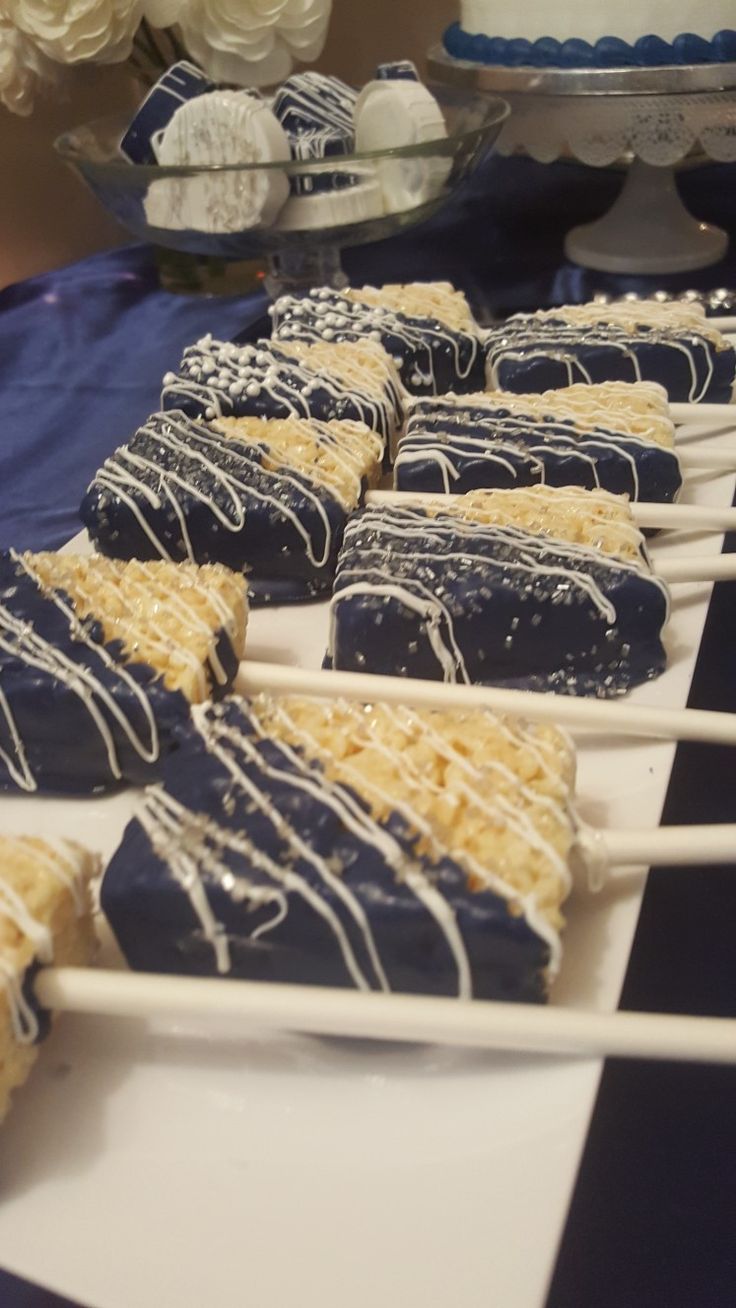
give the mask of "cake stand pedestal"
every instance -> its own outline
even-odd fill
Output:
[[[736,162],[736,63],[682,67],[575,70],[491,67],[453,59],[436,49],[429,56],[430,77],[459,91],[503,94],[512,110],[495,148],[502,154],[526,153],[543,164],[570,157],[595,167],[629,164],[623,190],[610,210],[598,221],[571,229],[565,241],[566,256],[580,265],[609,273],[659,274],[691,271],[718,262],[728,250],[727,233],[695,219],[684,206],[676,186],[675,165],[692,156],[720,162]]]

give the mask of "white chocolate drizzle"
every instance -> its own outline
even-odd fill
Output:
[[[164,375],[161,402],[165,408],[170,395],[179,403],[183,397],[196,402],[207,420],[253,410],[255,400],[263,407],[263,399],[277,411],[285,409],[289,415],[300,418],[311,418],[314,405],[313,397],[323,396],[319,409],[329,406],[337,411],[345,400],[350,400],[358,411],[359,419],[388,439],[400,418],[402,407],[395,376],[387,361],[384,383],[379,386],[376,375],[375,355],[371,356],[374,367],[362,367],[357,352],[348,382],[340,376],[345,360],[341,353],[334,376],[323,366],[313,366],[303,355],[290,353],[288,345],[273,341],[260,341],[252,345],[240,345],[215,339],[208,334],[186,349],[177,373],[170,372]]]
[[[175,410],[153,415],[137,434],[137,438],[149,438],[167,453],[168,463],[141,452],[142,439],[121,447],[102,465],[89,489],[101,486],[126,507],[161,557],[170,561],[173,557],[145,512],[146,504],[159,513],[164,507],[164,496],[176,510],[183,545],[190,561],[195,562],[195,553],[187,527],[186,499],[197,501],[207,510],[219,527],[234,535],[244,530],[249,503],[264,506],[264,517],[274,515],[287,521],[302,541],[306,557],[315,569],[325,566],[333,550],[333,531],[327,505],[335,502],[344,513],[358,504],[362,485],[351,444],[370,448],[370,433],[363,424],[343,422],[335,425],[310,420],[308,424],[294,423],[295,443],[300,434],[308,437],[318,453],[325,450],[343,475],[337,477],[315,457],[310,467],[306,461],[295,457],[290,467],[288,450],[278,451],[274,460],[276,466],[269,467],[268,420],[261,420],[261,440],[255,440],[245,428],[241,445],[251,447],[252,453],[240,448],[237,423],[222,430],[196,422]],[[299,501],[306,501],[314,512],[314,523],[311,527],[298,512]],[[202,474],[206,475],[212,489],[204,489]],[[379,449],[376,444],[373,449],[377,461]],[[253,457],[260,450],[265,459]],[[256,484],[256,480],[269,488],[265,490]]]
[[[193,716],[207,751],[226,771],[249,810],[261,813],[273,827],[276,847],[283,844],[289,852],[286,862],[261,844],[256,848],[246,830],[227,827],[215,816],[191,810],[158,785],[147,790],[139,818],[152,847],[186,895],[221,974],[232,970],[227,931],[216,918],[206,886],[217,883],[234,901],[254,910],[272,902],[275,912],[246,936],[253,941],[273,931],[288,915],[290,895],[302,897],[331,930],[351,984],[362,990],[390,988],[367,912],[331,860],[315,851],[305,840],[294,817],[269,797],[269,781],[294,790],[329,808],[357,841],[378,851],[385,867],[416,896],[442,932],[456,968],[458,997],[472,997],[471,963],[452,907],[423,866],[354,795],[376,796],[392,811],[399,813],[414,831],[426,837],[427,824],[409,802],[398,803],[349,769],[344,783],[324,774],[329,752],[290,718],[288,705],[259,696],[253,703],[238,702],[248,726],[246,733],[226,717],[227,706],[195,707]],[[460,784],[469,802],[543,856],[566,894],[570,873],[557,851],[508,796],[488,795],[476,768],[433,733],[432,745],[445,750],[454,767],[464,774]],[[536,904],[533,892],[525,895],[491,868],[455,850],[441,849],[434,840],[428,849],[431,859],[449,855],[481,889],[492,891],[521,911],[530,927],[550,948],[549,973],[557,970],[560,938]],[[557,773],[559,800],[530,791],[519,778],[514,792],[527,803],[532,800],[573,827],[574,821]],[[534,729],[503,722],[502,729],[517,746],[528,742],[545,775],[553,775],[543,753],[549,747]],[[240,856],[266,883],[259,883],[236,871],[228,855]],[[370,968],[360,961],[342,915],[358,931]],[[417,723],[409,710],[400,710],[399,721],[406,733]],[[297,861],[307,865],[317,877],[312,883],[294,869]],[[412,766],[412,785],[421,785],[421,778]],[[381,743],[369,730],[372,745]],[[498,764],[506,780],[509,771]]]
[[[658,344],[677,352],[686,359],[690,376],[689,402],[699,402],[707,393],[714,375],[714,353],[730,348],[729,343],[693,306],[624,304],[611,306],[585,305],[513,315],[502,326],[488,330],[485,335],[487,355],[487,380],[490,388],[497,390],[501,383],[503,363],[547,359],[564,366],[568,387],[580,381],[591,385],[592,379],[584,363],[584,355],[587,348],[605,346],[615,350],[630,364],[632,381],[643,382],[638,345]],[[697,361],[698,354],[705,366],[701,373]]]
[[[92,640],[86,627],[60,592],[42,585],[33,568],[32,555],[23,556],[11,549],[10,558],[38,587],[41,594],[58,608],[67,622],[71,639],[87,647],[99,662],[124,685],[128,694],[138,705],[145,721],[146,735],[140,733],[111,692],[90,667],[74,661],[39,634],[28,621],[19,618],[5,605],[0,602],[0,650],[29,668],[35,669],[58,682],[82,702],[96,731],[104,743],[110,774],[118,781],[122,772],[112,731],[103,711],[103,707],[120,728],[131,746],[142,760],[152,764],[159,756],[160,749],[157,724],[146,690],[101,644]],[[23,790],[36,791],[37,784],[29,764],[24,744],[16,727],[7,697],[0,690],[0,705],[10,729],[17,760],[10,759],[4,751],[0,753],[14,782]]]
[[[297,159],[324,158],[326,145],[339,137],[344,138],[344,155],[353,151],[355,138],[354,113],[358,93],[338,78],[311,71],[291,75],[281,86],[274,99],[274,112],[288,133],[293,157]],[[302,119],[306,125],[298,125],[293,119]]]
[[[535,535],[521,527],[467,521],[450,509],[431,515],[421,507],[385,506],[365,510],[347,523],[330,610],[329,651],[334,655],[338,647],[341,605],[355,597],[385,597],[416,614],[425,625],[426,636],[445,682],[460,681],[469,684],[471,679],[456,634],[447,585],[443,595],[423,582],[418,574],[423,561],[430,563],[440,558],[450,574],[453,565],[488,567],[497,548],[511,552],[495,565],[521,587],[540,578],[562,581],[567,588],[584,596],[608,625],[616,623],[616,608],[594,578],[593,571],[626,572],[646,578],[665,600],[665,613],[669,616],[669,594],[665,584],[651,573],[646,557],[625,558],[593,547],[549,536]],[[401,542],[403,558],[411,544],[412,575],[399,575],[392,563],[393,542]],[[356,539],[369,533],[372,544],[361,547]],[[474,542],[484,542],[484,553],[473,550]],[[447,541],[458,543],[450,552],[442,544]],[[550,554],[563,562],[550,563]]]
[[[451,356],[457,381],[464,381],[474,369],[480,347],[480,331],[470,319],[461,326],[451,325],[436,316],[438,301],[429,283],[426,295],[422,295],[423,287],[419,284],[412,288],[388,288],[414,294],[404,296],[405,310],[394,308],[395,297],[389,297],[390,303],[381,302],[381,291],[367,288],[340,293],[325,287],[311,291],[307,296],[281,296],[271,310],[275,323],[274,339],[287,344],[291,341],[359,341],[365,337],[388,346],[388,338],[393,337],[401,343],[405,358],[395,357],[394,362],[402,370],[402,381],[408,388],[422,386],[437,390],[434,352],[441,348]],[[466,358],[461,357],[464,345]]]

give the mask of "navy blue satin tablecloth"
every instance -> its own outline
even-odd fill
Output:
[[[159,289],[153,253],[133,245],[0,291],[0,547],[54,548],[78,531],[77,507],[84,488],[102,459],[157,405],[161,375],[177,363],[182,347],[204,331],[227,337],[262,318],[267,304],[262,296],[213,300],[169,295]],[[546,1308],[728,1308],[736,1298],[736,1069],[613,1061],[606,1064]],[[543,167],[526,160],[492,160],[472,187],[432,223],[386,242],[346,252],[344,261],[352,283],[446,277],[466,289],[481,314],[487,315],[587,299],[595,291],[736,287],[736,249],[714,269],[667,279],[620,278],[587,272],[564,261],[563,235],[572,222],[593,219],[607,208],[621,183],[619,175],[566,165]],[[660,870],[649,878],[622,997],[625,1008],[736,1016],[736,868]],[[733,752],[694,745],[678,749],[665,815],[667,822],[736,821]],[[690,699],[692,705],[736,712],[736,608],[726,585],[716,587]],[[694,213],[730,228],[736,245],[736,168],[707,167],[682,176],[681,186]],[[65,1308],[67,1301],[0,1272],[1,1308]]]

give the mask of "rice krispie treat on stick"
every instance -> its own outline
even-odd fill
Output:
[[[425,711],[296,697],[257,696],[252,702],[233,698],[194,711],[195,729],[161,785],[150,788],[103,877],[101,904],[130,966],[143,970],[516,1000],[542,1000],[559,961],[562,906],[570,885],[568,862],[575,832],[571,807],[574,761],[569,741],[554,728],[498,717],[490,712]]]
[[[219,341],[207,335],[186,349],[177,371],[164,375],[161,402],[163,410],[178,410],[190,416],[212,419],[228,416],[250,416],[266,418],[314,418],[321,421],[344,420],[361,422],[381,435],[387,448],[403,421],[403,390],[394,364],[383,349],[370,338],[354,346],[325,341],[284,343],[267,340],[246,344]]]
[[[471,392],[482,388],[484,372],[482,337],[464,295],[446,282],[395,284],[335,291],[327,287],[317,288],[304,295],[286,295],[277,299],[271,311],[274,323],[274,338],[288,348],[295,342],[379,342],[396,363],[404,388],[411,394],[441,394],[447,391]]]
[[[513,315],[505,323],[488,331],[485,335],[487,388],[521,392],[538,392],[582,382],[587,384],[608,381],[652,381],[662,384],[672,401],[730,403],[736,376],[736,351],[699,305],[640,303],[605,305],[592,303]]]
[[[683,485],[680,464],[674,448],[674,424],[670,421],[666,392],[651,383],[605,383],[520,396],[500,391],[415,399],[410,406],[406,432],[399,442],[394,468],[395,489],[425,492],[463,493],[478,488],[515,488],[539,483],[554,486],[578,485],[652,502],[673,502]]]
[[[247,572],[252,602],[302,602],[330,589],[346,517],[361,502],[364,490],[378,482],[383,450],[383,438],[360,422],[227,416],[206,424],[174,411],[154,414],[128,443],[108,458],[95,477],[81,506],[81,515],[98,550],[118,558],[161,558],[205,563],[220,562],[239,572]]]
[[[191,704],[227,691],[243,653],[247,609],[244,579],[218,565],[123,562],[95,557],[46,553],[20,554],[12,550],[0,555],[0,790],[90,792],[107,789],[124,781],[142,783],[157,775],[163,755],[173,746],[177,730],[188,721]]]
[[[485,490],[436,501],[381,504],[358,511],[349,521],[339,559],[332,602],[328,660],[336,669],[602,696],[615,695],[659,674],[666,664],[661,634],[669,612],[668,588],[651,571],[642,536],[633,521],[627,500],[601,491],[535,486],[522,490]]]
[[[95,943],[88,882],[97,870],[95,859],[79,846],[65,842],[50,843],[34,837],[0,836],[0,1121],[7,1112],[12,1092],[26,1079],[37,1056],[39,1042],[47,1032],[48,1019],[36,1006],[29,986],[38,965],[84,965],[92,959]]]

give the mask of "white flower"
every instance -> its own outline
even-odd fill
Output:
[[[215,80],[247,86],[267,85],[284,79],[289,75],[295,57],[305,61],[315,60],[323,48],[329,22],[332,0],[184,0],[178,21],[183,41],[190,55]]]
[[[143,0],[143,15],[154,28],[163,28],[174,25],[178,20],[185,6],[185,0]]]
[[[38,81],[45,70],[45,62],[31,41],[15,29],[5,24],[0,16],[0,100],[10,111],[23,116],[30,114]]]
[[[125,60],[131,52],[133,37],[141,16],[143,0],[1,0],[7,17],[23,33],[36,43],[39,49],[52,60],[67,64],[91,60],[100,63],[112,63]]]

